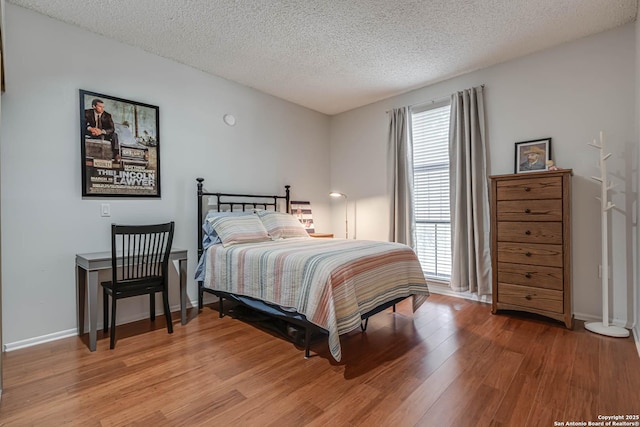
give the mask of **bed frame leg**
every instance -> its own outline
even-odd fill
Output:
[[[396,310],[396,305],[395,304],[391,307],[393,307],[393,311],[395,314]]]
[[[223,316],[223,299],[220,295],[219,297],[219,318],[222,318]]]
[[[364,322],[364,325],[361,320],[361,325],[360,325],[362,333],[363,332],[365,332],[367,328],[368,324],[368,317],[367,317]]]
[[[311,358],[310,357],[310,335],[311,335],[309,326],[308,328],[307,326],[305,329],[305,354],[304,358],[307,359]]]
[[[198,282],[198,308],[200,311],[203,307],[203,292],[204,294],[203,288],[203,284],[202,282]]]

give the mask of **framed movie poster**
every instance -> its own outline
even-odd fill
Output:
[[[102,94],[80,90],[80,127],[82,174],[82,197],[160,197],[160,148],[159,125],[159,107]]]

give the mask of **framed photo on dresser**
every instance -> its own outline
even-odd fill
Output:
[[[514,173],[524,173],[548,170],[551,158],[551,138],[540,139],[520,142],[515,143],[515,156]]]
[[[82,197],[160,197],[160,156],[159,107],[90,91],[80,90],[80,134],[82,181]]]

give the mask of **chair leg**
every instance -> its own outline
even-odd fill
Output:
[[[168,290],[166,289],[162,292],[163,298],[163,302],[165,315],[167,324],[167,328],[169,333],[173,333],[173,328],[170,309],[169,305],[168,296]]]
[[[115,340],[116,318],[116,313],[117,297],[116,299],[114,295],[111,302],[112,304],[111,322],[110,341],[110,349],[114,349],[115,345]]]
[[[153,292],[149,294],[150,300],[150,319],[151,321],[155,321],[155,292]]]
[[[105,334],[108,330],[108,299],[109,297],[107,292],[105,288],[103,286],[103,331]]]

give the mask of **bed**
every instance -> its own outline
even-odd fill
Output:
[[[292,326],[293,330],[303,332],[304,336],[300,341],[305,344],[305,357],[309,357],[309,347],[313,330],[326,333],[331,354],[336,361],[341,361],[340,335],[360,328],[365,329],[369,317],[398,303],[406,298],[412,298],[414,312],[430,294],[421,267],[413,250],[405,245],[387,242],[339,239],[322,239],[310,237],[296,218],[289,214],[290,186],[285,186],[285,196],[273,196],[206,192],[203,188],[203,178],[197,178],[199,263],[196,273],[199,292],[199,308],[202,308],[204,292],[212,294],[220,298],[219,313],[223,317],[224,300],[230,300]]]

